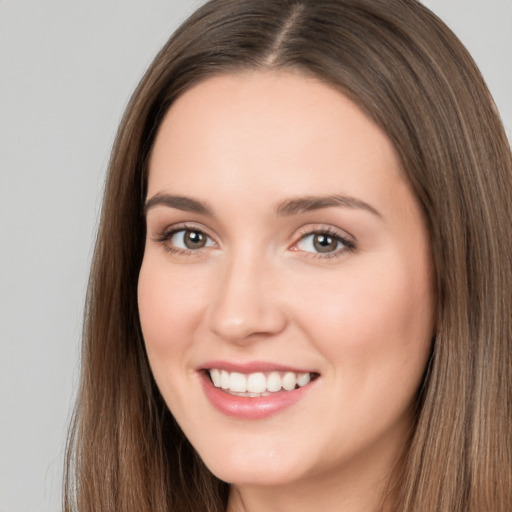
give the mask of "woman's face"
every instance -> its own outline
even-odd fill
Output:
[[[244,486],[289,484],[333,476],[353,479],[362,474],[377,480],[387,476],[411,424],[411,409],[429,355],[433,326],[433,291],[429,239],[417,202],[403,176],[393,146],[385,135],[351,101],[328,85],[292,72],[249,72],[210,78],[184,93],[169,110],[158,132],[150,163],[147,202],[147,239],[139,281],[138,296],[142,328],[152,371],[163,397],[184,432],[211,471],[225,481]]]

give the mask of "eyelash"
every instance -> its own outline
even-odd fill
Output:
[[[184,249],[167,244],[177,233],[184,232],[193,232],[200,233],[207,237],[210,241],[214,240],[203,230],[194,225],[183,224],[181,225],[174,226],[170,229],[167,229],[156,235],[153,239],[156,242],[161,244],[166,251],[172,254],[190,256],[195,256],[200,254],[205,247],[194,249]]]
[[[309,229],[300,234],[300,238],[290,247],[290,250],[302,252],[311,258],[328,259],[337,258],[347,253],[354,252],[357,248],[354,241],[340,234],[335,228],[327,227],[328,228]],[[193,256],[199,256],[203,251],[212,245],[195,249],[184,249],[167,244],[177,233],[186,231],[200,233],[205,236],[215,244],[212,238],[203,230],[194,225],[183,224],[183,225],[174,226],[170,229],[165,230],[153,237],[154,241],[161,244],[167,252],[178,255]],[[308,237],[317,235],[324,235],[332,238],[338,243],[343,246],[331,252],[322,253],[310,251],[306,251],[294,248]]]
[[[354,241],[343,235],[337,230],[331,227],[325,227],[327,228],[312,229],[310,228],[302,233],[298,241],[293,244],[292,248],[296,246],[310,236],[324,235],[333,238],[338,243],[343,246],[331,252],[324,253],[308,251],[303,251],[307,256],[312,258],[327,259],[338,258],[348,253],[354,252],[356,249],[356,245]],[[293,249],[298,251],[301,249]]]

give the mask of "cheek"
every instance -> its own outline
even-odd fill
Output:
[[[394,432],[402,432],[410,422],[410,411],[419,387],[430,352],[432,327],[432,296],[428,276],[420,276],[405,265],[388,263],[384,274],[377,265],[372,273],[372,266],[366,264],[363,272],[352,268],[338,282],[326,281],[322,290],[308,296],[309,309],[305,306],[302,311],[302,329],[307,331],[330,366],[330,370],[326,374],[330,391],[329,403],[339,405],[331,408],[324,418],[325,424],[339,425],[339,430],[356,445],[369,437]]]
[[[184,350],[191,340],[191,334],[200,316],[200,312],[197,307],[203,288],[197,285],[188,273],[186,277],[184,272],[169,272],[169,265],[150,254],[144,259],[140,272],[138,286],[138,305],[142,330],[146,347],[152,366],[157,362],[172,358]]]
[[[349,373],[360,376],[358,384],[374,377],[383,379],[385,374],[392,380],[396,371],[404,371],[412,377],[422,373],[428,356],[433,328],[433,296],[427,264],[416,266],[391,255],[387,258],[380,254],[373,263],[372,258],[352,267],[335,278],[327,279],[313,288],[302,305],[300,315],[303,329],[308,331],[311,338],[316,340],[318,348],[345,376]]]
[[[138,306],[142,332],[152,374],[170,410],[175,414],[188,410],[188,385],[186,379],[176,377],[190,374],[189,353],[194,344],[195,333],[201,318],[201,310],[197,305],[205,302],[199,295],[204,294],[204,286],[200,286],[202,279],[195,280],[192,273],[185,273],[182,269],[172,270],[165,258],[150,251],[145,257],[139,274],[138,291]]]

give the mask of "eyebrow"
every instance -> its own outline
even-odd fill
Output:
[[[184,211],[193,212],[205,215],[212,216],[213,212],[209,206],[202,202],[185,196],[175,196],[162,193],[158,193],[148,200],[147,200],[144,206],[144,215],[146,215],[149,210],[157,206],[164,206],[177,209]]]
[[[315,210],[331,207],[342,207],[365,210],[379,217],[383,217],[376,209],[367,203],[359,199],[347,196],[335,195],[330,195],[326,196],[309,196],[292,199],[285,201],[277,208],[276,213],[281,216],[286,216],[299,214]]]
[[[307,196],[286,200],[277,207],[276,212],[277,216],[290,216],[330,207],[342,207],[358,209],[363,209],[379,217],[383,217],[376,209],[367,203],[359,199],[347,196],[335,195],[330,195],[326,196]],[[207,204],[195,199],[185,196],[176,196],[163,193],[158,193],[147,200],[144,206],[144,216],[151,209],[157,206],[164,206],[184,211],[197,213],[209,216],[213,216],[213,211]]]

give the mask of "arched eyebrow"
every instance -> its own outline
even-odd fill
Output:
[[[382,216],[374,207],[359,199],[347,196],[335,195],[329,195],[327,196],[308,196],[295,198],[287,200],[280,204],[276,210],[277,215],[282,216],[287,216],[299,214],[315,210],[331,207],[342,207],[358,209],[363,209],[381,218]]]
[[[209,206],[202,202],[185,196],[176,196],[162,193],[158,193],[147,200],[144,206],[144,215],[146,215],[149,210],[157,206],[164,206],[177,209],[184,211],[193,212],[205,215],[212,216],[213,212]]]
[[[336,195],[330,195],[326,196],[307,196],[290,199],[283,202],[276,208],[275,213],[279,216],[290,216],[330,207],[342,207],[358,209],[363,209],[379,217],[383,217],[374,207],[363,201],[353,197]],[[178,196],[162,193],[158,193],[147,200],[144,206],[144,216],[151,209],[157,206],[164,206],[177,209],[184,211],[193,212],[209,216],[213,216],[213,211],[207,204],[198,200],[185,196]]]

